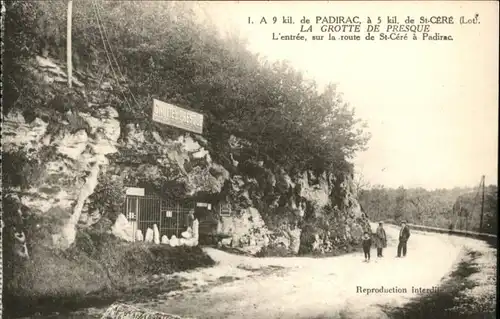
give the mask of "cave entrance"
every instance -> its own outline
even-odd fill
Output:
[[[215,244],[222,238],[226,237],[219,233],[220,223],[220,219],[231,215],[231,205],[224,201],[220,201],[216,199],[202,198],[190,198],[182,200],[172,200],[158,194],[151,188],[147,187],[143,188],[127,187],[126,199],[121,212],[126,216],[128,221],[132,226],[135,240],[135,235],[138,229],[145,235],[148,228],[153,229],[155,224],[157,226],[160,234],[160,238],[165,235],[170,239],[174,234],[177,238],[181,237],[183,232],[187,229],[189,212],[193,209],[195,217],[199,222],[199,243],[202,245],[211,245]]]
[[[195,210],[195,202],[191,200],[173,200],[165,198],[153,192],[143,188],[127,188],[126,199],[121,212],[126,216],[133,229],[134,235],[138,229],[145,235],[148,228],[153,229],[155,224],[158,228],[161,237],[165,235],[170,239],[174,234],[177,238],[181,237],[181,233],[187,229],[187,216],[191,210]]]
[[[195,209],[195,217],[199,222],[199,243],[202,245],[213,245],[213,238],[217,231],[218,224],[218,220],[212,204],[211,203],[197,202]]]
[[[210,203],[197,202],[195,210],[195,218],[197,218],[199,222],[199,243],[202,245],[216,245],[221,239],[229,237],[231,235],[222,233],[222,225],[224,218],[227,218],[231,216],[231,204],[225,201],[219,199],[215,199]]]

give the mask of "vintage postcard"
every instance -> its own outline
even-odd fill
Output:
[[[492,1],[212,1],[2,0],[2,224],[2,318],[64,319],[177,318],[389,319],[496,318],[497,296],[499,3]]]

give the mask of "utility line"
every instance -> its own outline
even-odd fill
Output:
[[[107,42],[111,55],[116,65],[117,71],[118,69],[118,74],[121,78],[125,78],[123,74],[120,69],[119,64],[114,53],[108,37],[107,32],[102,21],[102,19],[99,11],[99,7],[95,1],[96,0],[93,0],[94,5],[98,22],[98,23],[101,27],[104,35],[103,40]],[[133,93],[128,86],[126,86],[127,90],[131,93],[132,98],[137,105],[139,105]]]
[[[96,16],[98,24],[99,31],[101,36],[101,39],[103,44],[107,59],[114,77],[117,82],[119,85],[119,81],[112,64],[106,45],[101,27],[100,21],[98,15],[97,17],[96,5],[95,1],[92,1],[94,12]],[[121,90],[119,90],[128,106],[132,108],[125,95]]]
[[[119,80],[114,69],[112,62],[107,49],[106,44],[103,33],[103,31],[101,28],[101,24],[98,15],[97,11],[97,7],[95,1],[92,1],[94,12],[94,13],[96,17],[98,26],[106,56],[112,72],[115,79],[118,83]]]
[[[99,7],[95,1],[96,0],[93,0],[96,12],[97,12],[97,16],[98,22],[101,26],[104,34],[104,37],[108,45],[111,55],[112,56],[117,68],[118,72],[118,74],[122,77],[123,77],[123,73],[122,73],[116,58],[114,54],[114,52],[110,44],[107,32],[102,21],[102,17],[101,16]]]

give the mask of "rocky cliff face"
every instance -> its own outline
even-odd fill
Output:
[[[274,174],[267,170],[268,176],[267,180],[280,181],[267,186],[267,193],[260,191],[266,188],[265,182],[260,183],[255,179],[244,182],[234,175],[231,181],[233,188],[232,202],[237,212],[234,216],[223,218],[221,224],[224,231],[232,234],[230,245],[253,253],[265,246],[282,247],[295,254],[312,252],[327,253],[339,248],[345,248],[358,242],[364,230],[370,231],[369,222],[360,207],[353,192],[352,181],[349,176],[338,182],[343,199],[339,204],[335,203],[332,194],[334,190],[335,179],[324,174],[311,181],[312,172],[306,172],[292,178],[280,170]],[[242,203],[248,207],[241,209],[236,203]],[[243,197],[244,201],[236,200]]]
[[[99,188],[103,175],[117,185],[147,183],[164,192],[180,198],[200,194],[224,198],[232,207],[232,215],[219,218],[219,231],[233,236],[222,243],[254,253],[267,246],[280,246],[294,253],[315,251],[324,252],[353,243],[359,239],[363,230],[368,228],[368,222],[362,213],[352,188],[350,176],[337,176],[333,173],[316,176],[310,171],[291,176],[280,167],[268,167],[268,163],[252,161],[245,156],[243,150],[252,147],[250,143],[232,136],[226,141],[217,141],[227,145],[229,163],[216,163],[208,150],[209,141],[198,135],[186,133],[173,138],[152,129],[145,130],[139,123],[121,123],[119,114],[104,98],[114,83],[108,81],[94,82],[74,79],[74,93],[83,97],[86,105],[82,108],[75,105],[65,105],[55,114],[59,121],[54,121],[54,116],[46,117],[44,112],[10,112],[4,119],[3,147],[11,162],[21,165],[12,176],[24,180],[7,189],[15,206],[34,215],[53,218],[59,222],[51,224],[45,243],[63,249],[74,243],[78,223],[90,227],[107,214],[102,206],[94,205],[96,187]],[[57,64],[49,59],[38,57],[30,70],[40,78],[40,85],[48,87],[48,95],[51,87],[66,82],[66,75]]]

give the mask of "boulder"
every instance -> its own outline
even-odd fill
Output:
[[[169,241],[170,246],[174,247],[179,246],[179,239],[174,235],[173,234]]]
[[[186,239],[192,238],[192,233],[190,229],[187,230],[181,233],[181,236]]]
[[[160,235],[158,227],[155,223],[153,226],[153,240],[155,244],[160,244]]]
[[[169,241],[167,236],[165,235],[164,234],[161,238],[161,244],[169,244]]]
[[[140,229],[136,231],[135,237],[136,241],[142,242],[144,239],[144,237],[142,232]]]
[[[151,228],[147,228],[145,236],[145,242],[149,242],[147,243],[153,242],[154,237],[154,233],[152,229]]]
[[[115,222],[111,229],[112,233],[117,237],[125,240],[131,242],[134,240],[134,234],[133,225],[130,224],[126,217],[122,214],[119,214]]]
[[[220,242],[222,246],[229,247],[231,247],[232,243],[232,238],[223,238]]]

